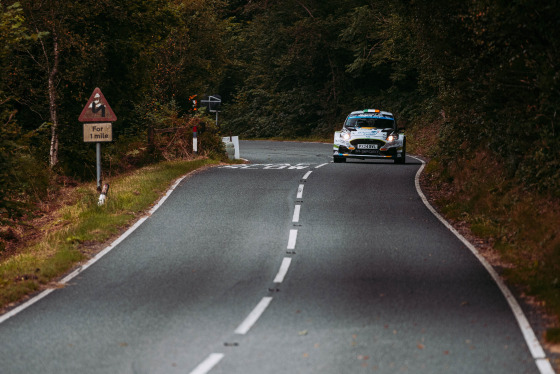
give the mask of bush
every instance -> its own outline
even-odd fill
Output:
[[[9,120],[6,124],[0,128],[0,225],[6,224],[13,219],[21,216],[28,212],[29,203],[37,202],[46,197],[50,184],[51,175],[50,170],[44,163],[34,158],[30,153],[28,148],[20,137],[20,129],[15,122]],[[19,142],[15,141],[19,138]]]
[[[135,114],[138,118],[138,123],[119,135],[117,141],[104,146],[102,154],[103,160],[103,173],[105,177],[112,177],[118,174],[156,162],[164,160],[168,161],[193,159],[201,155],[207,157],[219,160],[226,160],[226,156],[219,132],[213,120],[202,113],[194,116],[189,114],[182,114],[174,101],[166,104],[154,103],[147,105],[140,105],[135,108]],[[193,153],[193,129],[196,125],[198,129],[198,154]]]

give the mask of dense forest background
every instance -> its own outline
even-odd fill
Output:
[[[122,165],[151,158],[137,155],[146,151],[147,129],[187,123],[196,114],[191,101],[212,93],[222,95],[222,133],[246,137],[307,137],[330,138],[350,110],[375,107],[394,112],[400,123],[408,128],[410,142],[446,170],[473,160],[499,165],[505,176],[524,188],[557,199],[560,195],[560,141],[557,111],[560,106],[560,22],[558,1],[430,0],[128,0],[0,0],[0,217],[5,221],[22,213],[23,202],[43,197],[60,177],[82,180],[95,179],[94,146],[83,143],[82,128],[77,118],[95,87],[99,87],[119,118],[113,127],[116,141],[104,148],[104,163]]]

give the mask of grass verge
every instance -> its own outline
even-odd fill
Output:
[[[4,309],[26,296],[43,288],[92,255],[103,242],[117,234],[132,223],[135,219],[153,205],[168,188],[173,180],[190,172],[205,166],[218,163],[218,161],[207,159],[199,159],[191,161],[182,161],[164,162],[139,169],[133,172],[113,178],[110,182],[109,198],[103,206],[97,206],[98,196],[94,183],[79,186],[69,191],[71,204],[65,205],[53,212],[48,223],[42,227],[39,238],[32,243],[28,243],[15,254],[3,260],[0,264],[0,308]]]

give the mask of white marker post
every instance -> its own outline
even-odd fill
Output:
[[[194,154],[198,154],[197,139],[197,126],[193,126],[193,152]]]

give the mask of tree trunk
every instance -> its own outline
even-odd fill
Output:
[[[52,121],[51,132],[50,157],[49,159],[51,170],[58,162],[58,149],[59,147],[58,130],[57,103],[56,86],[55,80],[58,73],[59,57],[58,39],[57,34],[53,32],[53,51],[54,57],[52,69],[50,71],[48,77],[48,86],[49,104],[51,123]]]

